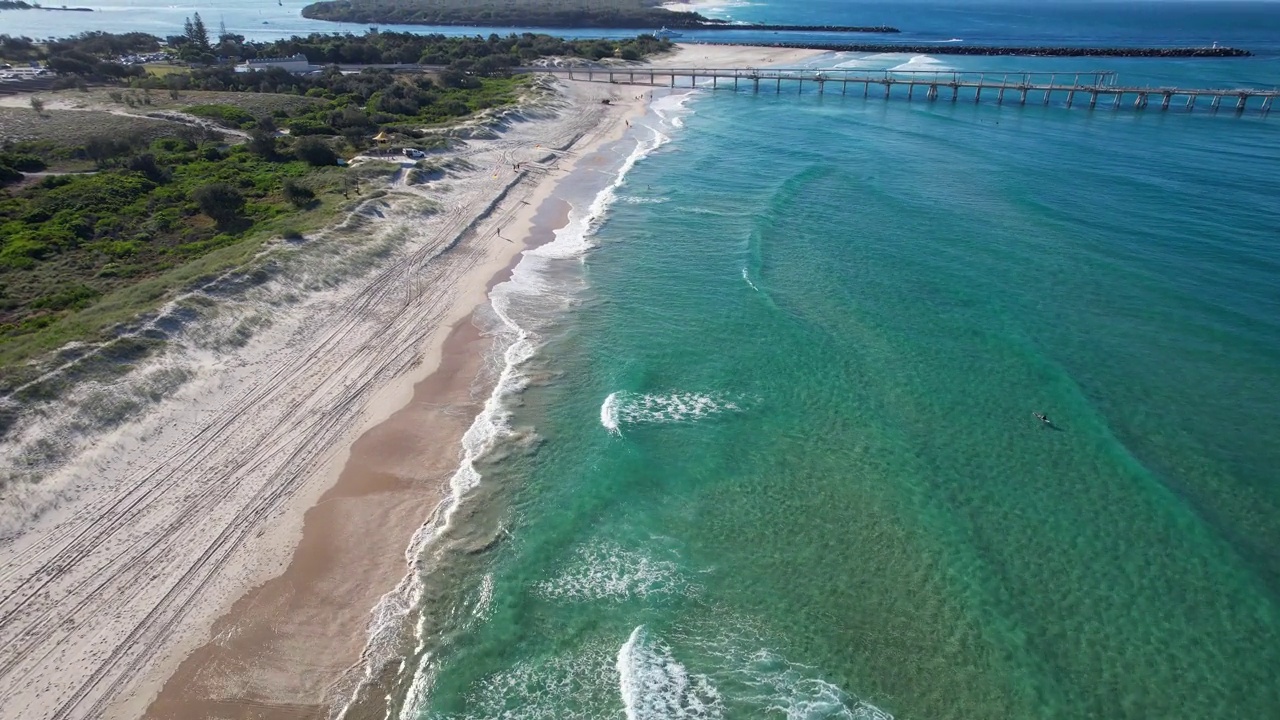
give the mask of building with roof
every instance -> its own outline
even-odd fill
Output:
[[[304,54],[299,53],[289,57],[265,58],[257,58],[248,60],[236,68],[241,71],[262,70],[277,67],[292,73],[308,72],[314,68]]]

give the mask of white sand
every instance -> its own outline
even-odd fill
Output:
[[[678,1],[662,3],[661,8],[674,12],[697,12],[709,18],[724,18],[723,10],[750,4],[744,0],[676,0]]]
[[[407,186],[402,172],[381,199],[369,199],[347,222],[296,247],[281,245],[273,253],[274,274],[266,282],[237,287],[229,277],[192,295],[217,310],[175,333],[166,352],[109,386],[78,387],[63,406],[51,408],[21,431],[19,441],[51,440],[70,449],[70,461],[35,484],[5,488],[0,511],[0,719],[140,717],[185,655],[209,641],[210,629],[243,594],[285,570],[300,536],[303,515],[335,481],[353,441],[409,401],[412,386],[438,365],[447,331],[485,301],[487,283],[523,246],[497,237],[523,238],[539,203],[551,194],[557,173],[517,175],[511,164],[543,158],[547,148],[572,148],[560,165],[619,135],[638,102],[599,103],[601,97],[628,97],[628,90],[601,84],[568,84],[567,100],[543,101],[540,118],[511,124],[450,154],[470,166],[428,186]],[[110,433],[95,435],[72,422],[91,400],[143,393],[161,376],[182,378],[164,399]],[[723,66],[748,55],[785,62],[786,52],[717,47],[714,62]],[[0,445],[0,466],[19,462],[15,443]],[[246,341],[231,342],[247,327],[258,328]],[[352,607],[351,612],[366,618],[370,608]],[[440,210],[423,214],[429,202]]]
[[[699,44],[679,43],[675,52],[656,58],[648,64],[658,67],[687,68],[739,68],[773,66],[787,67],[827,52],[823,50]]]

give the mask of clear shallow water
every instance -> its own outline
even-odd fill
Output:
[[[1267,717],[1280,708],[1280,489],[1274,425],[1280,414],[1280,257],[1275,246],[1280,162],[1270,121],[1256,117],[872,100],[710,93],[646,121],[670,139],[633,167],[585,246],[542,266],[519,321],[536,328],[539,350],[520,370],[533,381],[512,407],[508,435],[457,531],[465,548],[496,532],[501,539],[484,552],[449,552],[425,605],[426,654],[402,717],[694,718]],[[1253,64],[1136,64],[1121,71],[1190,85],[1226,76],[1265,83],[1266,60]],[[889,68],[908,62],[973,70],[1027,67],[1018,60],[837,56],[814,62]],[[1030,413],[1046,411],[1058,429],[1044,429]]]

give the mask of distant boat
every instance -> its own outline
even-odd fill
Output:
[[[664,25],[656,34],[657,37],[667,39],[665,38],[682,37],[683,33],[667,29]]]

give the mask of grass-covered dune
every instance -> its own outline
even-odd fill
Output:
[[[354,202],[362,188],[356,173],[341,164],[375,145],[374,136],[391,137],[390,147],[437,148],[441,141],[434,130],[475,113],[516,103],[528,78],[508,75],[506,69],[552,53],[594,58],[645,54],[670,47],[652,37],[623,41],[568,41],[536,35],[459,38],[389,33],[349,36],[313,35],[257,45],[232,36],[219,38],[248,56],[304,53],[322,68],[326,62],[427,62],[448,67],[435,75],[370,69],[347,75],[331,67],[315,74],[293,75],[279,68],[238,73],[230,64],[182,67],[160,76],[119,69],[114,52],[145,43],[146,38],[94,35],[47,45],[8,40],[0,45],[55,59],[69,57],[93,77],[62,71],[63,90],[30,97],[29,107],[0,107],[0,394],[41,372],[31,361],[72,341],[95,342],[111,339],[118,325],[165,302],[183,288],[251,258],[271,239],[297,237],[323,225]],[[88,88],[88,79],[108,87]]]
[[[488,2],[475,2],[471,0],[409,0],[404,2],[388,3],[371,0],[324,0],[303,7],[302,15],[307,18],[333,21],[401,24],[448,25],[467,25],[501,27],[560,28],[607,28],[630,29],[657,28],[662,26],[687,28],[721,24],[725,21],[712,20],[695,13],[674,13],[658,7],[661,3],[651,0],[603,0],[588,2],[553,2],[549,0],[492,0]]]

